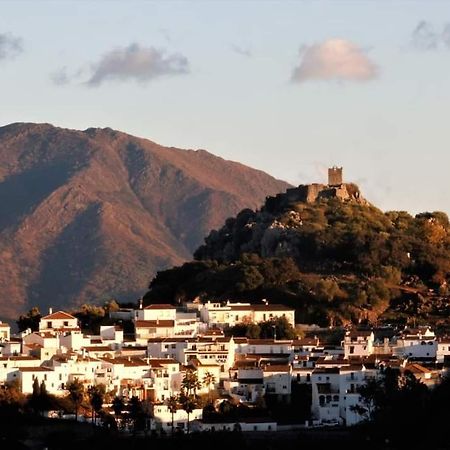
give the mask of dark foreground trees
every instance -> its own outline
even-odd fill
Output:
[[[429,388],[411,373],[407,371],[403,373],[396,369],[387,368],[380,380],[370,381],[367,385],[360,388],[360,392],[362,399],[362,406],[354,409],[369,421],[368,426],[372,438],[390,442],[397,446],[413,445],[416,449],[420,442],[430,445],[450,445],[450,410],[449,406],[450,396],[450,378],[444,378],[433,388]]]

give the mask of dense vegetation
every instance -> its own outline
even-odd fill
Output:
[[[419,214],[414,217],[405,212],[383,212],[373,206],[332,198],[310,203],[288,201],[282,196],[268,199],[261,211],[243,210],[234,218],[228,219],[222,229],[210,233],[205,242],[195,253],[195,261],[158,273],[151,283],[144,300],[149,303],[163,299],[175,303],[196,298],[237,299],[258,302],[263,298],[293,306],[297,311],[297,320],[332,325],[350,322],[375,321],[382,317],[393,319],[424,316],[442,320],[450,313],[449,290],[447,285],[450,275],[450,224],[447,216],[441,212]]]
[[[448,427],[450,416],[448,405],[450,398],[450,378],[445,378],[431,390],[411,373],[407,371],[401,375],[398,370],[387,368],[382,379],[375,379],[360,388],[360,394],[363,399],[363,405],[355,409],[368,421],[367,428],[368,434],[372,439],[391,444],[393,448],[417,448],[420,444],[424,444],[431,448],[448,448],[450,441],[450,431]]]

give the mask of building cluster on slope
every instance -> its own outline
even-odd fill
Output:
[[[369,380],[379,377],[387,367],[394,367],[404,372],[409,371],[429,386],[438,382],[450,360],[450,339],[438,339],[429,326],[392,333],[389,329],[346,331],[341,345],[329,346],[316,337],[284,340],[275,338],[261,339],[226,336],[222,330],[240,323],[259,322],[284,317],[291,325],[295,325],[294,310],[283,305],[209,302],[203,304],[187,304],[182,311],[168,304],[156,304],[136,309],[119,310],[109,315],[117,322],[129,320],[134,323],[134,335],[125,335],[121,325],[101,326],[99,335],[86,335],[80,328],[77,318],[63,311],[51,312],[40,319],[38,332],[28,330],[12,336],[8,324],[0,323],[0,385],[16,380],[23,394],[32,394],[34,381],[44,382],[48,393],[61,396],[67,394],[66,386],[76,379],[87,387],[101,383],[116,395],[128,398],[134,396],[153,402],[154,426],[165,429],[171,428],[172,416],[166,403],[169,398],[180,393],[183,379],[187,371],[195,372],[200,381],[208,375],[214,381],[213,385],[202,385],[197,392],[207,394],[214,388],[219,394],[219,401],[224,398],[250,406],[255,405],[268,396],[276,396],[278,401],[289,403],[295,384],[309,384],[312,393],[311,416],[313,423],[353,425],[364,419],[356,407],[362,401],[358,388]],[[272,419],[256,423],[249,420],[240,427],[251,430],[275,430],[277,426]],[[191,416],[202,430],[212,426],[202,420],[202,409],[195,409]],[[175,426],[186,426],[186,413],[180,409],[174,415]]]

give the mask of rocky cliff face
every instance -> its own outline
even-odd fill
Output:
[[[370,203],[362,196],[357,185],[350,183],[344,183],[337,186],[331,186],[323,184],[309,184],[287,189],[287,191],[267,198],[262,208],[256,211],[246,209],[242,211],[234,218],[228,219],[220,230],[214,230],[206,237],[205,242],[195,253],[195,258],[205,260],[232,261],[236,260],[244,253],[255,253],[263,257],[291,257],[297,260],[304,250],[299,238],[310,225],[311,217],[319,213],[320,208],[315,208],[313,204],[327,203],[334,200],[345,204],[371,207]]]
[[[100,302],[115,296],[121,300],[134,300],[140,296],[155,272],[188,259],[208,231],[217,227],[244,207],[256,208],[267,196],[285,190],[289,185],[262,172],[215,156],[203,150],[195,151],[163,147],[153,142],[109,129],[90,129],[79,131],[57,128],[47,124],[13,124],[0,129],[0,317],[13,317],[33,305],[62,307],[87,302]]]

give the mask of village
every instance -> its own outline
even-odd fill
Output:
[[[44,384],[47,392],[58,397],[67,396],[67,386],[75,381],[81,383],[86,390],[100,385],[120,399],[137,398],[152,405],[150,429],[161,432],[232,430],[255,432],[285,430],[290,427],[351,426],[370,419],[366,399],[362,398],[360,389],[370,381],[380,378],[387,369],[392,368],[411,375],[431,389],[445,376],[450,357],[450,339],[436,336],[430,327],[396,329],[388,326],[379,328],[348,328],[339,344],[331,345],[314,334],[314,327],[303,326],[309,330],[308,336],[286,339],[277,337],[275,324],[272,337],[259,339],[232,336],[226,331],[239,324],[285,321],[296,330],[301,330],[303,325],[295,323],[295,310],[265,301],[260,304],[208,301],[187,303],[179,307],[166,304],[140,305],[137,309],[123,308],[109,313],[114,325],[101,325],[99,335],[84,334],[77,318],[64,311],[52,311],[40,318],[38,331],[26,330],[13,335],[8,323],[0,323],[0,382],[2,389],[15,382],[22,394],[31,395],[35,386]],[[294,389],[304,386],[310,393],[309,417],[303,420],[295,415],[279,423],[266,405],[266,415],[242,417],[207,419],[200,404],[192,404],[190,408],[183,408],[177,401],[187,388],[197,396],[207,397],[215,410],[220,411],[221,403],[244,405],[261,411],[261,404],[290,405]],[[133,323],[133,333],[124,333],[122,323]],[[111,404],[99,405],[112,411]],[[187,379],[195,380],[190,386]]]

